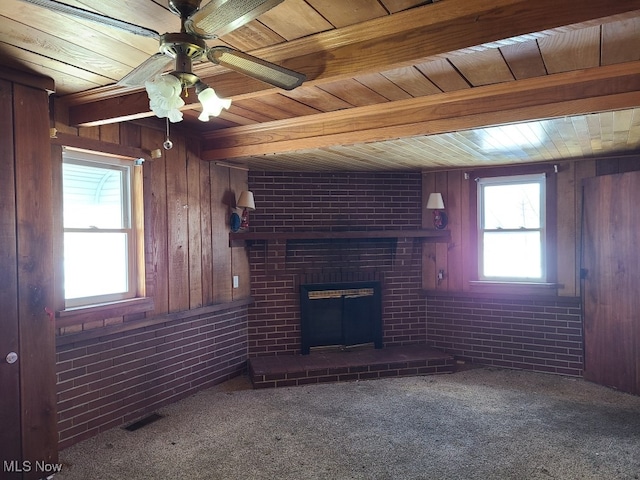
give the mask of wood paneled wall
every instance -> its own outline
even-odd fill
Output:
[[[245,368],[247,353],[247,310],[250,299],[248,257],[244,246],[229,247],[229,219],[237,197],[247,186],[247,173],[202,161],[194,146],[199,143],[174,127],[171,136],[174,146],[168,152],[161,147],[165,139],[163,122],[145,125],[130,123],[78,129],[67,127],[65,119],[56,117],[57,138],[52,141],[55,201],[50,212],[57,226],[53,259],[56,273],[55,303],[58,311],[64,308],[62,286],[61,155],[63,145],[131,156],[141,155],[147,159],[142,166],[144,234],[145,295],[154,302],[144,302],[145,310],[120,307],[77,315],[62,315],[57,321],[58,424],[60,445],[66,447],[105,430],[141,418],[159,407],[241,374]],[[151,159],[149,152],[160,148],[161,157]],[[239,287],[233,289],[232,277],[239,276]]]
[[[11,82],[2,80],[0,84],[0,166],[4,174],[0,176],[0,306],[3,312],[3,318],[0,322],[1,333],[0,338],[0,353],[6,354],[11,351],[17,351],[19,346],[18,299],[17,268],[17,247],[15,205],[15,186],[14,175],[15,167],[13,141],[13,99]],[[21,459],[20,430],[20,373],[18,368],[8,368],[6,364],[0,367],[0,385],[4,392],[11,392],[15,394],[4,394],[0,400],[0,424],[4,425],[0,431],[0,446],[3,450],[3,456],[0,460]]]
[[[241,191],[247,189],[247,173],[202,161],[195,147],[198,143],[175,129],[171,136],[174,146],[170,151],[162,148],[165,137],[163,121],[151,126],[124,123],[96,127],[74,128],[66,126],[65,119],[56,117],[55,127],[61,139],[58,143],[69,142],[73,146],[97,150],[104,148],[140,149],[146,153],[158,149],[162,154],[159,158],[147,159],[143,165],[146,295],[154,299],[154,309],[144,314],[101,319],[60,328],[58,333],[66,334],[126,321],[201,308],[205,306],[246,298],[250,295],[248,260],[244,247],[229,247],[229,217]],[[56,294],[56,308],[62,311],[64,303],[63,294],[59,288]],[[239,288],[232,288],[233,275],[239,276]],[[59,168],[60,158],[54,158],[54,170]]]
[[[471,216],[477,214],[471,211],[470,197],[472,190],[468,182],[474,182],[473,178],[466,179],[464,170],[423,173],[423,196],[425,202],[431,192],[440,192],[443,196],[452,240],[448,243],[425,243],[423,251],[423,289],[433,292],[461,292],[480,291],[470,283],[477,272],[475,245],[472,239],[475,234],[472,230]],[[556,244],[549,247],[555,249],[557,268],[557,288],[545,293],[574,297],[580,295],[579,269],[579,252],[581,209],[581,180],[596,175],[596,160],[585,160],[558,162],[557,183],[557,235]],[[433,226],[431,211],[424,209],[423,214],[423,227],[428,228]],[[513,167],[504,167],[505,176],[513,172]],[[444,270],[444,278],[439,281],[437,275],[440,270]]]
[[[0,73],[0,190],[0,322],[0,423],[2,430],[0,437],[0,460],[3,479],[39,479],[41,473],[34,468],[30,471],[23,467],[40,462],[51,463],[57,461],[54,325],[48,313],[52,313],[54,272],[50,261],[53,249],[53,223],[49,209],[52,203],[52,186],[50,164],[46,160],[49,154],[48,125],[49,112],[47,86],[51,82],[34,78],[32,83],[22,76],[11,78],[11,73],[5,70]],[[10,351],[17,354],[16,361],[11,363],[5,359]]]

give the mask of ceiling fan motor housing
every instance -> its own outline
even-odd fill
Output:
[[[160,45],[160,51],[165,54],[175,59],[175,71],[171,73],[178,78],[184,87],[191,87],[198,81],[198,77],[192,72],[192,62],[201,58],[206,50],[206,45],[205,41],[189,34],[183,33],[168,33],[161,36]]]

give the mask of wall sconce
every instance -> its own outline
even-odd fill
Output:
[[[242,229],[243,230],[249,228],[249,217],[248,210],[255,210],[255,203],[253,193],[250,191],[243,191],[240,195],[236,204],[236,208],[243,208],[241,218],[236,212],[231,215],[231,227],[232,233]]]
[[[433,219],[434,225],[436,229],[443,229],[447,226],[448,218],[445,212],[443,211],[445,207],[442,195],[441,193],[430,193],[427,203],[426,208],[433,210]]]

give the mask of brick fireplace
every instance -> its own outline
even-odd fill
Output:
[[[422,245],[420,239],[399,237],[379,238],[328,238],[323,232],[400,230],[421,229],[421,175],[417,173],[340,173],[325,174],[304,172],[249,172],[249,185],[255,196],[257,208],[251,217],[251,232],[318,232],[318,238],[246,241],[249,251],[253,304],[249,309],[248,322],[249,356],[296,354],[303,352],[301,324],[300,285],[375,281],[379,282],[381,319],[381,339],[384,347],[426,342],[426,307],[421,288],[421,267]]]

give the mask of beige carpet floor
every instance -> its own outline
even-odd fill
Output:
[[[222,479],[226,480],[277,479],[443,479],[588,479],[607,480],[640,478],[640,398],[573,378],[479,367],[448,375],[377,380],[251,391],[245,378],[236,379],[159,410],[164,418],[133,432],[116,428],[60,452],[64,468],[55,480]]]

